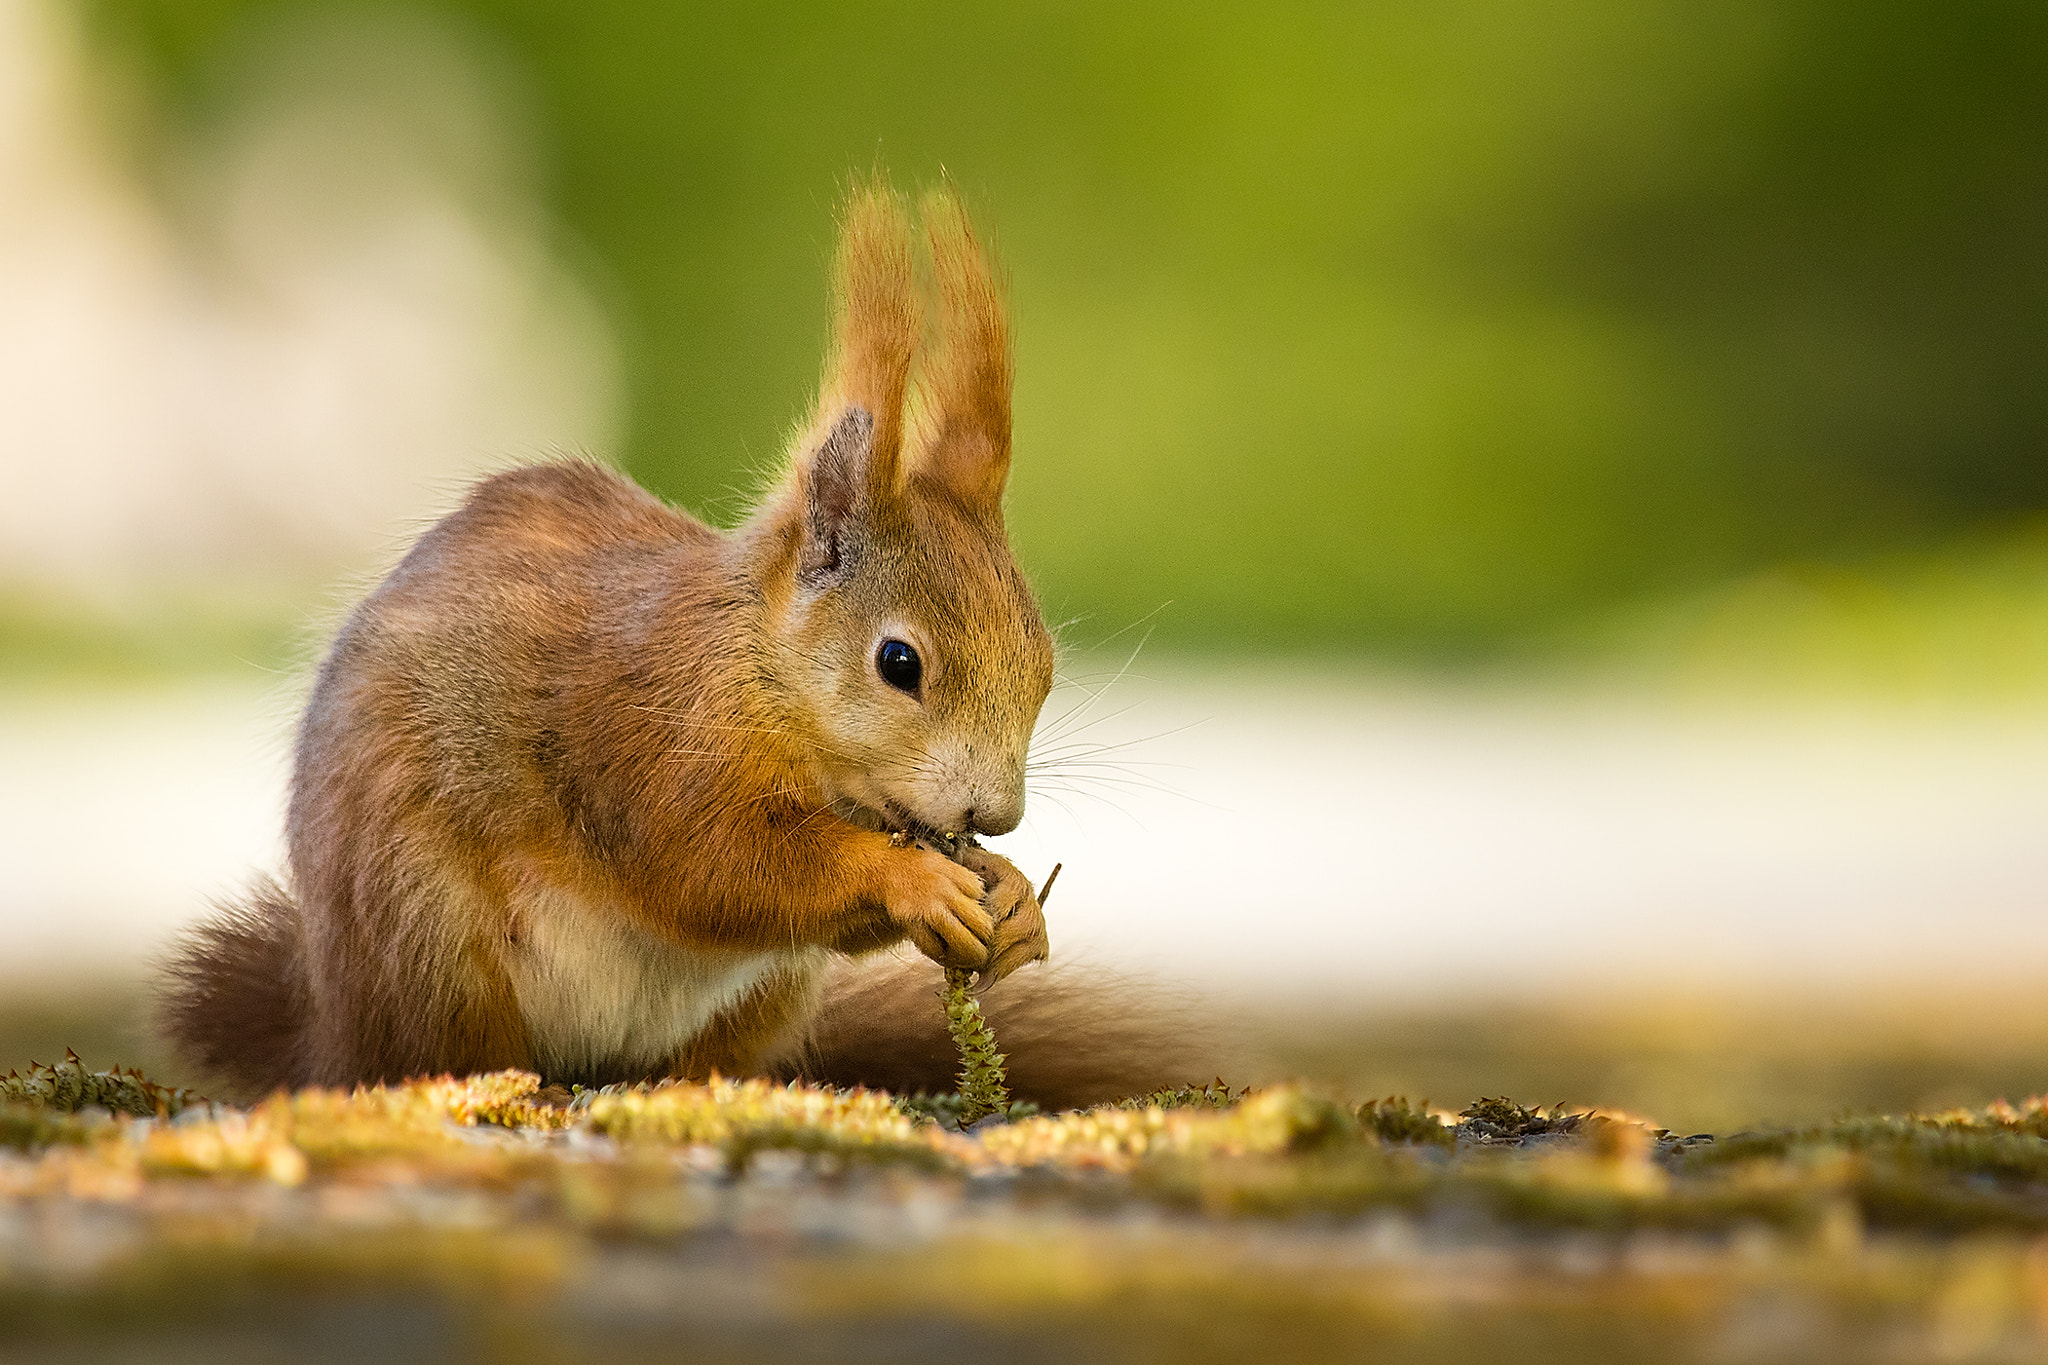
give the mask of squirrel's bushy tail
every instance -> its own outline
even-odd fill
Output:
[[[281,885],[262,877],[239,903],[220,904],[215,915],[185,936],[166,964],[157,1017],[159,1029],[186,1061],[225,1082],[234,1098],[250,1099],[300,1083],[307,1004],[298,907]]]
[[[1054,1111],[1103,1103],[1211,1078],[1230,1068],[1232,1059],[1214,1030],[1202,1024],[1190,1002],[1168,989],[1095,968],[1030,966],[993,987],[981,1001],[1006,1061],[1011,1097]],[[839,962],[828,980],[806,1049],[781,1069],[784,1077],[884,1089],[900,1095],[956,1090],[960,1057],[945,1027],[943,970],[927,960],[885,956]]]

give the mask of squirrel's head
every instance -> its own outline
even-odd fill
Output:
[[[799,443],[790,478],[756,523],[775,564],[767,590],[776,684],[825,797],[840,813],[893,829],[1001,834],[1022,818],[1027,750],[1038,715],[1052,683],[1053,647],[1038,607],[1008,548],[1000,506],[1010,459],[1011,361],[1003,294],[951,190],[928,195],[922,208],[937,326],[934,347],[923,347],[926,311],[916,276],[909,219],[894,193],[873,185],[855,191],[843,215],[836,284],[836,337],[816,414]]]

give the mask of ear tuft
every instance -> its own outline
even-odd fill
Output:
[[[939,316],[938,347],[919,380],[913,475],[937,483],[970,507],[998,510],[1010,463],[1013,367],[1007,307],[999,277],[975,236],[968,213],[950,181],[925,195],[921,214],[929,245]]]
[[[849,526],[861,496],[871,462],[875,423],[869,411],[855,404],[845,410],[804,465],[806,510],[804,541],[799,561],[799,576],[810,582],[819,582],[836,575],[848,557]]]
[[[872,429],[868,442],[871,487],[893,487],[896,481],[904,400],[910,368],[923,331],[923,309],[916,282],[910,220],[902,198],[879,173],[851,188],[841,210],[834,278],[834,336],[812,429],[852,407],[864,409]]]
[[[882,504],[915,481],[977,512],[998,518],[1010,461],[1012,363],[1006,303],[1000,281],[974,234],[966,209],[950,182],[924,196],[920,214],[929,249],[936,324],[912,404],[916,436],[913,454],[904,459],[905,400],[911,373],[925,339],[925,306],[917,280],[910,219],[903,200],[879,173],[852,186],[842,208],[834,278],[834,336],[823,384],[797,460],[807,499],[804,573],[829,573],[838,562],[848,520]]]

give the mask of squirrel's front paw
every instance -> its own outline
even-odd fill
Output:
[[[890,918],[922,953],[945,966],[978,969],[988,965],[994,920],[982,904],[984,887],[981,875],[934,852],[913,846],[889,859],[883,899]]]
[[[1044,960],[1050,953],[1043,913],[1029,880],[1007,859],[977,846],[968,845],[961,849],[960,860],[977,874],[987,889],[981,904],[994,923],[987,965],[980,970],[980,986],[984,989],[1029,962]]]

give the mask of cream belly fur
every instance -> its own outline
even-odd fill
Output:
[[[773,972],[792,966],[823,967],[827,953],[821,948],[752,952],[686,949],[632,926],[621,913],[591,906],[566,893],[553,891],[533,896],[519,918],[529,931],[506,953],[505,964],[527,1027],[537,1065],[547,1075],[569,1077],[593,1073],[661,1069],[720,1012]]]

